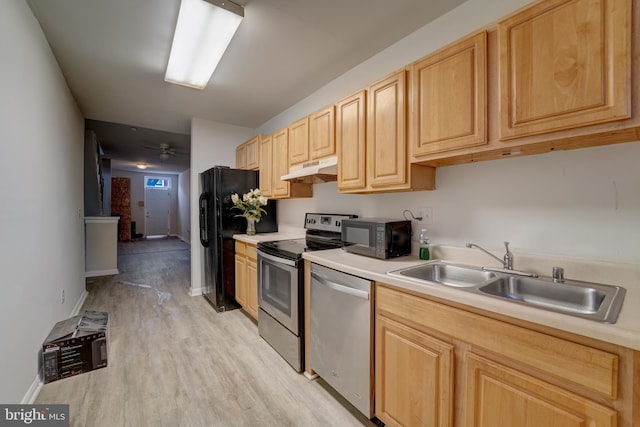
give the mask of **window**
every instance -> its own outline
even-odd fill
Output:
[[[167,178],[145,177],[145,188],[170,189],[170,179]]]

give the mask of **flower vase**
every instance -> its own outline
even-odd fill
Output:
[[[247,217],[247,225],[246,234],[249,235],[254,235],[256,234],[256,230],[255,225],[256,221],[255,218],[249,217]]]

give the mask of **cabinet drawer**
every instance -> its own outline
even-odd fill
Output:
[[[428,332],[434,330],[460,340],[501,355],[537,370],[596,392],[613,399],[617,399],[619,356],[594,348],[532,330],[449,306],[383,286],[378,285],[376,296],[376,314],[398,319],[405,323]]]
[[[243,242],[235,240],[235,254],[238,255],[245,256],[246,252],[246,244]]]

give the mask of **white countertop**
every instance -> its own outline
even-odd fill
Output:
[[[303,258],[315,263],[347,273],[427,295],[546,326],[634,349],[640,351],[640,266],[625,264],[612,264],[566,258],[539,256],[528,254],[515,254],[516,264],[515,268],[534,272],[541,275],[549,276],[551,271],[546,264],[564,266],[566,279],[582,280],[624,286],[627,291],[618,321],[614,324],[607,324],[526,306],[485,295],[469,292],[443,285],[423,283],[387,275],[387,272],[424,263],[415,254],[390,260],[380,260],[349,253],[340,249],[322,251],[304,252]],[[478,251],[461,248],[436,246],[431,249],[434,256],[448,261],[480,266],[495,266],[487,256]],[[612,279],[606,282],[603,278]]]
[[[238,234],[233,236],[234,239],[247,243],[256,245],[261,242],[305,238],[305,230],[302,228],[280,226],[278,232],[270,233],[258,233],[254,235]]]

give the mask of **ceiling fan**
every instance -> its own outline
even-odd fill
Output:
[[[170,143],[161,143],[157,146],[144,146],[144,148],[152,150],[159,151],[159,156],[161,160],[167,160],[171,157],[177,154],[183,155],[187,155],[190,153],[177,150],[171,147]]]

